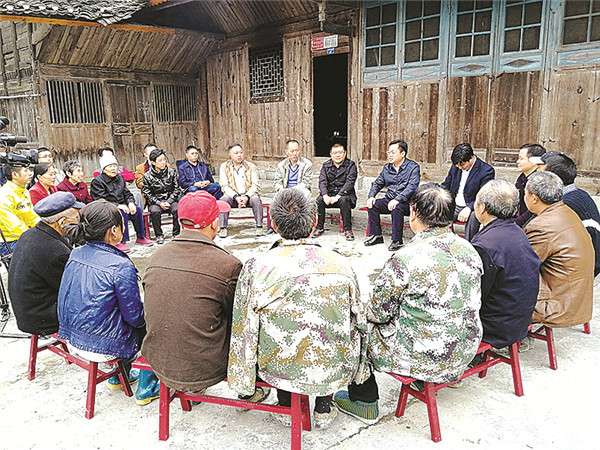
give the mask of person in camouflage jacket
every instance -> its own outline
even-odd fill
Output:
[[[410,225],[415,234],[411,242],[392,256],[374,282],[373,296],[368,307],[369,333],[368,357],[375,370],[393,373],[429,382],[452,382],[458,380],[476,353],[482,337],[482,327],[480,319],[482,262],[477,252],[468,241],[453,234],[449,228],[453,218],[454,202],[450,193],[438,185],[426,184],[419,188],[410,200]],[[372,374],[363,384],[351,384],[348,391],[339,391],[334,398],[342,411],[369,423],[375,422],[378,414],[378,391],[375,379]]]
[[[284,189],[277,194],[271,205],[271,214],[274,227],[284,239],[279,241],[264,255],[252,258],[244,265],[236,287],[228,371],[229,387],[240,394],[253,394],[257,371],[261,379],[278,388],[279,405],[289,406],[290,392],[317,396],[314,418],[324,415],[329,423],[338,412],[331,413],[331,397],[326,397],[363,374],[366,354],[366,323],[365,306],[360,299],[357,277],[349,264],[341,254],[321,248],[315,241],[306,238],[310,234],[316,213],[314,201],[302,190]]]

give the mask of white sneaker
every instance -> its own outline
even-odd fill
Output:
[[[221,238],[226,238],[228,236],[228,232],[227,228],[221,228],[218,233],[218,236]]]

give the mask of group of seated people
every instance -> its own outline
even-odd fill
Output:
[[[368,194],[370,246],[382,241],[379,214],[392,213],[392,244],[398,244],[367,292],[362,295],[354,269],[343,255],[320,246],[317,237],[323,234],[325,208],[340,207],[346,239],[352,238],[351,210],[356,204],[356,166],[338,143],[331,148],[331,160],[322,165],[317,202],[310,195],[312,164],[300,154],[298,141],[287,142],[287,158],[277,166],[276,193],[270,208],[273,230],[281,236],[267,252],[253,256],[244,264],[214,243],[232,206],[252,207],[258,217],[256,166],[244,161],[241,145],[229,147],[230,160],[221,165],[220,187],[195,165],[197,149],[189,147],[177,177],[161,150],[151,148],[140,185],[148,205],[171,211],[176,218],[178,236],[152,254],[142,280],[144,302],[139,289],[137,269],[120,247],[127,231],[127,219],[142,214],[122,180],[114,153],[105,149],[101,155],[101,173],[92,181],[91,204],[70,190],[51,193],[32,206],[36,219],[26,223],[14,250],[8,280],[10,298],[19,330],[45,336],[57,332],[73,351],[94,362],[124,357],[128,366],[140,351],[155,371],[129,371],[130,382],[139,381],[135,400],[143,405],[158,397],[159,380],[170,388],[199,393],[227,378],[230,388],[243,399],[262,402],[271,392],[254,384],[261,380],[277,388],[278,405],[291,406],[291,392],[316,396],[313,419],[316,427],[328,427],[340,410],[366,423],[375,423],[379,413],[376,371],[395,373],[428,382],[458,381],[483,340],[499,350],[525,340],[530,323],[567,328],[591,320],[594,276],[598,273],[598,211],[590,196],[575,186],[576,166],[564,153],[548,152],[535,143],[522,147],[518,164],[522,173],[516,186],[494,178],[493,168],[477,158],[469,144],[457,145],[452,154],[452,168],[443,184],[421,184],[419,164],[406,159],[407,144],[399,139],[390,143],[387,163]],[[5,171],[13,197],[25,196],[26,170]],[[188,192],[181,199],[167,196],[155,186],[182,186],[184,177]],[[453,233],[450,227],[456,219],[466,222],[468,240]],[[415,235],[408,244],[401,245],[404,215]],[[70,185],[77,186],[76,167],[65,167]],[[114,376],[108,386],[118,390],[121,382]],[[385,199],[375,197],[386,186]],[[288,416],[274,415],[287,425]]]

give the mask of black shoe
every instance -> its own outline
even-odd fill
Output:
[[[384,240],[382,236],[371,236],[370,238],[365,241],[364,240],[364,245],[367,246],[371,246],[384,243]]]
[[[394,252],[402,248],[403,244],[402,242],[398,241],[392,241],[389,247],[388,246],[388,250]]]

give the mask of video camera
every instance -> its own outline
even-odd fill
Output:
[[[27,167],[38,162],[36,150],[17,150],[9,151],[8,148],[14,146],[19,143],[27,143],[27,138],[23,136],[18,136],[8,133],[0,133],[0,147],[4,147],[5,151],[0,154],[0,165],[7,164],[16,167]],[[10,123],[9,119],[3,116],[0,116],[0,130],[2,130]]]

